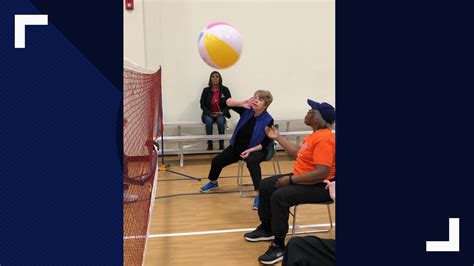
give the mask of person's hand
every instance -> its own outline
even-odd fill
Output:
[[[255,102],[255,98],[253,97],[252,97],[248,99],[243,102],[242,107],[247,108],[245,109],[250,109],[250,108],[254,103]]]
[[[217,112],[215,112],[213,113],[217,116],[222,116],[223,114],[223,112],[219,112],[221,111]]]
[[[271,127],[266,126],[268,127],[265,127],[265,131],[267,136],[271,139],[275,140],[276,139],[280,136],[278,129],[273,126]]]
[[[242,159],[246,159],[250,154],[250,151],[248,150],[243,151],[240,155],[240,156]]]
[[[277,182],[275,183],[275,187],[278,188],[280,188],[286,186],[290,184],[290,177],[288,176],[284,176],[280,178],[279,178]]]
[[[335,182],[336,181],[332,182],[328,180],[324,180],[323,182],[327,184],[325,188],[325,189],[329,189],[330,196],[335,202]]]
[[[210,115],[211,116],[215,118],[216,116],[217,118],[217,114],[215,112],[211,112]]]

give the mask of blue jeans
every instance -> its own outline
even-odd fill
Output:
[[[202,117],[202,122],[205,123],[206,127],[206,134],[208,135],[212,135],[213,133],[213,123],[216,122],[217,124],[219,134],[225,134],[225,117],[223,116],[213,117],[209,115],[203,114]],[[209,140],[208,143],[212,143],[212,140]],[[224,141],[222,140],[219,141],[223,144]]]

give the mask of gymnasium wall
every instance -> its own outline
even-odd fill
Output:
[[[212,69],[201,60],[197,48],[197,38],[202,29],[211,21],[226,21],[238,29],[243,37],[243,49],[241,57],[236,64],[227,69],[219,70],[223,76],[224,84],[230,88],[233,98],[249,98],[256,89],[269,89],[275,98],[268,111],[276,118],[283,119],[303,118],[308,108],[305,102],[308,97],[320,101],[326,101],[335,105],[335,0],[277,1],[253,0],[215,1],[193,0],[136,0],[134,11],[124,11],[124,55],[126,59],[150,69],[157,69],[162,66],[163,109],[165,122],[190,121],[200,121],[199,99],[203,88],[207,83]],[[238,115],[232,112],[232,121],[238,120]]]

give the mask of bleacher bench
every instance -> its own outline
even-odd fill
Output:
[[[171,142],[175,142],[178,144],[178,148],[177,153],[179,157],[180,162],[180,166],[183,167],[184,165],[184,154],[199,153],[212,153],[221,152],[218,150],[209,151],[205,152],[203,151],[185,152],[183,144],[189,142],[203,141],[212,140],[230,140],[232,134],[226,134],[222,135],[198,135],[176,136],[168,136],[160,137],[154,141],[161,142],[162,138],[164,141]],[[301,137],[304,137],[312,133],[312,131],[290,131],[288,132],[280,132],[280,136],[281,135],[285,137],[295,138],[297,143],[299,143]],[[167,154],[171,154],[168,150]]]

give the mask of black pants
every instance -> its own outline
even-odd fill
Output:
[[[321,183],[314,185],[290,185],[276,189],[275,184],[280,177],[289,175],[291,174],[284,174],[270,177],[263,180],[260,184],[260,198],[258,212],[262,227],[275,235],[275,243],[284,247],[284,241],[285,237],[288,232],[288,223],[290,207],[298,204],[307,203],[314,203],[327,202],[331,201],[328,190],[325,189],[326,183]]]
[[[305,237],[295,237],[291,238],[285,250],[283,262],[283,266],[336,266],[336,258],[335,239],[323,239],[313,236],[307,236]]]
[[[237,151],[230,145],[228,147],[215,157],[213,158],[208,178],[213,181],[217,180],[223,168],[229,165],[237,162],[242,159],[239,152]],[[249,155],[245,160],[248,169],[252,178],[254,189],[258,190],[261,179],[261,170],[260,163],[265,159],[266,155],[263,151],[256,151],[249,154]]]

